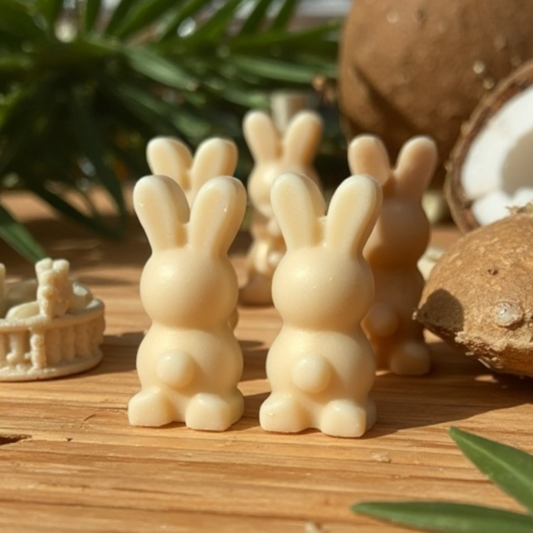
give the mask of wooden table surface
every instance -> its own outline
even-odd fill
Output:
[[[134,219],[126,242],[104,243],[70,223],[61,222],[35,202],[16,195],[8,199],[8,205],[28,222],[28,226],[46,246],[50,256],[68,258],[79,279],[105,301],[107,322],[103,363],[88,373],[57,380],[28,383],[0,383],[0,531],[177,532],[247,532],[352,533],[405,531],[352,513],[349,508],[354,502],[379,499],[443,499],[516,508],[515,504],[484,479],[457,450],[446,433],[451,425],[533,451],[531,381],[489,374],[483,366],[456,353],[437,339],[431,338],[434,360],[433,374],[422,378],[399,377],[384,373],[377,376],[374,395],[378,409],[378,423],[361,439],[335,439],[311,430],[297,435],[268,434],[258,426],[258,409],[268,392],[264,371],[266,353],[281,324],[274,309],[240,309],[241,320],[236,331],[244,352],[245,368],[241,386],[246,402],[245,417],[226,433],[195,432],[178,423],[162,428],[140,428],[128,426],[126,404],[139,387],[135,366],[136,349],[149,323],[138,298],[138,276],[150,252],[143,234]],[[33,268],[0,243],[1,258],[12,276],[30,276]],[[432,241],[444,245],[457,237],[454,230],[435,230]],[[232,255],[241,277],[245,236],[241,236]]]

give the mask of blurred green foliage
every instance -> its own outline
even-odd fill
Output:
[[[0,5],[0,177],[3,188],[18,187],[29,190],[68,218],[83,224],[101,236],[118,238],[124,234],[127,215],[120,181],[126,177],[140,177],[148,172],[143,151],[149,139],[159,134],[179,137],[193,148],[208,136],[218,135],[233,138],[242,147],[241,120],[249,108],[268,108],[270,92],[277,89],[310,89],[313,83],[335,80],[339,20],[296,30],[292,23],[299,0],[121,0],[112,8],[106,8],[101,0],[1,0]],[[28,260],[37,260],[45,253],[26,230],[0,203],[0,236]],[[116,216],[105,218],[89,192],[96,183],[104,188],[115,208]],[[325,131],[338,132],[332,121]]]

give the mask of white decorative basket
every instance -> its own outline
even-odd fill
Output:
[[[5,318],[0,319],[0,381],[26,381],[53,378],[81,372],[96,366],[102,359],[101,345],[105,326],[103,302],[92,297],[92,295],[85,287],[70,280],[68,261],[45,259],[36,264],[37,279],[8,284],[4,284],[5,268],[0,264],[1,307]]]

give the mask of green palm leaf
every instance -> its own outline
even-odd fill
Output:
[[[144,146],[155,135],[169,135],[181,138],[193,147],[212,135],[233,137],[240,146],[245,146],[241,125],[244,114],[252,107],[268,108],[270,91],[285,88],[309,90],[315,76],[336,76],[338,29],[329,24],[303,30],[288,30],[298,2],[293,0],[121,0],[110,10],[102,0],[0,0],[0,182],[8,174],[62,214],[85,225],[100,235],[116,236],[124,225],[126,213],[118,174],[128,170],[134,179],[145,166]],[[87,197],[84,211],[69,202],[79,184],[100,186],[112,198],[119,227],[109,224]],[[13,243],[15,232],[0,234]],[[242,154],[241,161],[249,161],[248,154]],[[77,200],[85,198],[81,188]]]
[[[439,502],[369,502],[353,505],[352,510],[358,513],[389,521],[398,525],[418,528],[428,532],[445,533],[530,533],[533,529],[533,517],[503,510],[471,505]]]
[[[30,261],[35,262],[47,256],[46,253],[29,232],[22,224],[15,220],[11,214],[4,206],[0,205],[0,237],[21,255]]]
[[[525,452],[510,446],[495,442],[485,438],[462,431],[457,428],[451,428],[450,435],[466,457],[484,474],[501,489],[527,508],[533,514],[533,456]]]
[[[353,511],[400,525],[418,528],[428,532],[447,533],[524,533],[533,531],[533,516],[490,507],[444,502],[362,502],[351,507]],[[532,512],[533,500],[533,456],[525,452],[455,428],[450,428],[450,434],[467,458],[471,460],[479,470],[485,474],[498,486]]]

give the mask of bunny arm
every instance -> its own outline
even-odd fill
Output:
[[[204,249],[214,256],[219,256],[227,253],[238,231],[243,220],[246,206],[246,194],[243,184],[235,178],[226,176],[220,176],[212,179],[202,186],[196,197],[191,213],[188,229],[189,243],[196,248]]]
[[[370,336],[381,337],[388,337],[394,334],[398,329],[400,322],[398,315],[391,305],[381,302],[377,302],[372,305],[364,319],[365,329]]]
[[[429,183],[434,173],[438,158],[437,148],[435,142],[429,137],[421,136],[410,139],[402,148],[398,157],[397,165],[394,171],[397,192],[402,196],[419,199],[421,198]]]
[[[255,162],[267,162],[277,159],[281,154],[282,146],[279,133],[273,122],[272,118],[266,113],[259,111],[252,111],[246,114],[243,123],[243,133],[247,144],[253,157]]]
[[[191,185],[189,178],[189,169],[193,162],[193,157],[190,151],[186,145],[178,139],[170,137],[157,137],[149,141],[146,151],[146,155],[149,167],[153,174],[167,176],[174,180],[184,191],[188,191]]]

